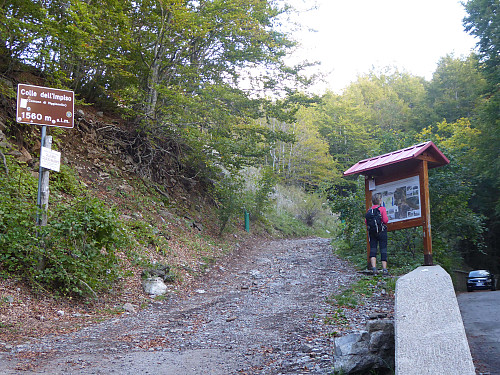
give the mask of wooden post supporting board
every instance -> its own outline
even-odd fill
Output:
[[[430,205],[429,185],[428,180],[428,162],[424,160],[425,161],[421,161],[419,168],[420,183],[421,205],[422,205],[421,210],[423,217],[423,236],[424,258],[424,266],[433,266],[432,249],[431,224]]]

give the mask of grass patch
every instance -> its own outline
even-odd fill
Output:
[[[329,325],[333,325],[338,326],[345,327],[349,326],[349,322],[342,309],[338,308],[332,312],[327,314],[324,319],[324,324]]]
[[[362,301],[366,298],[369,298],[377,291],[385,290],[386,293],[394,295],[396,282],[396,278],[388,278],[381,276],[372,277],[364,276],[362,278],[348,288],[342,291],[341,293],[332,295],[327,298],[327,303],[328,303],[334,306],[350,308],[354,308],[365,303]]]

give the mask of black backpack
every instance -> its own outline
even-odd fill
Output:
[[[380,211],[377,206],[376,208],[370,208],[365,215],[367,228],[370,233],[376,234],[383,231],[384,230],[384,226],[382,220],[382,216]]]

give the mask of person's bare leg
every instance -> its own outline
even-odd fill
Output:
[[[372,269],[372,271],[374,275],[377,274],[376,261],[376,257],[372,257],[370,258]]]

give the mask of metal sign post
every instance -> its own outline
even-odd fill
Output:
[[[41,198],[42,184],[42,180],[43,168],[40,162],[39,171],[38,189],[37,198],[37,205],[39,209],[36,220],[37,225],[39,226],[41,225],[40,220],[40,212],[42,208]],[[41,141],[40,154],[42,149],[45,145],[46,133],[46,126],[42,126],[41,135]]]

